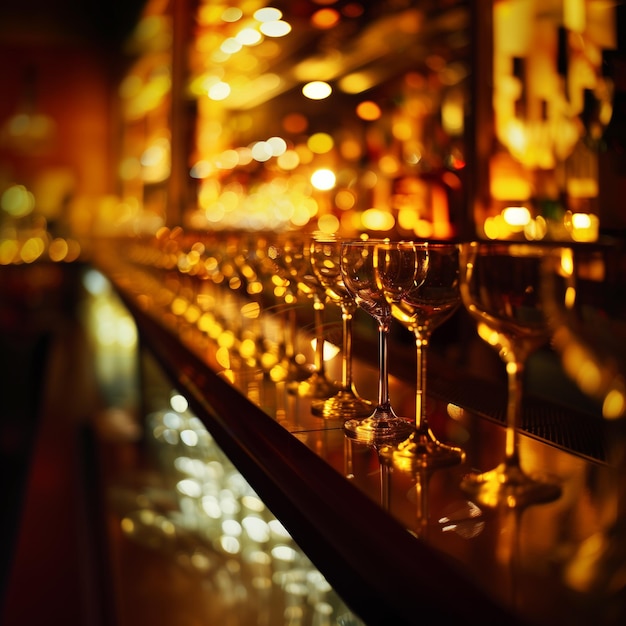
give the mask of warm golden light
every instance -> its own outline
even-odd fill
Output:
[[[288,22],[280,20],[275,21],[265,22],[260,25],[259,29],[263,35],[277,38],[282,37],[287,35],[291,32],[292,28]]]
[[[50,242],[48,249],[48,253],[52,261],[57,262],[61,261],[67,258],[69,252],[69,248],[68,244],[66,240],[61,238],[56,238]]]
[[[592,242],[597,241],[599,234],[599,229],[600,225],[598,216],[586,213],[575,213],[567,212],[564,218],[564,223],[566,228],[569,232],[573,240],[579,242]]]
[[[283,138],[276,136],[269,138],[266,142],[270,149],[273,157],[277,157],[285,153],[287,149],[287,143]]]
[[[604,400],[602,407],[603,416],[608,419],[615,419],[623,417],[626,412],[626,396],[623,388],[614,388],[608,392]]]
[[[336,175],[331,169],[323,168],[315,171],[311,176],[311,183],[316,189],[324,191],[332,189],[335,185],[336,181]]]
[[[284,170],[290,171],[296,169],[300,163],[300,159],[298,153],[294,150],[286,150],[283,154],[278,156],[277,162],[280,168]]]
[[[230,55],[238,52],[243,48],[243,44],[235,38],[231,37],[228,38],[221,44],[220,49],[223,52]]]
[[[352,190],[344,189],[340,189],[335,196],[335,203],[338,208],[343,211],[351,209],[355,206],[356,200],[355,194]]]
[[[293,113],[288,115],[284,118],[282,123],[283,127],[287,132],[296,134],[305,132],[308,126],[308,122],[307,118],[303,115],[298,113]]]
[[[248,27],[242,29],[235,37],[236,41],[243,46],[253,46],[257,45],[261,42],[263,38],[261,33],[253,28]]]
[[[263,162],[269,160],[273,155],[271,146],[268,142],[264,141],[259,141],[254,144],[251,148],[252,155],[254,159],[259,162]]]
[[[253,13],[253,18],[260,22],[266,22],[277,21],[281,19],[283,14],[279,9],[272,7],[268,6],[257,10]]]
[[[216,101],[220,101],[226,99],[230,95],[231,91],[231,86],[224,82],[220,81],[210,86],[207,92],[208,97],[212,100]]]
[[[373,87],[376,79],[374,75],[371,75],[365,72],[356,72],[343,77],[342,77],[338,83],[341,90],[346,93],[351,94],[356,94],[361,93]]]
[[[340,223],[336,216],[331,214],[327,214],[320,217],[317,222],[318,230],[324,233],[328,234],[332,234],[336,233],[339,229]]]
[[[12,185],[5,190],[0,197],[0,208],[13,217],[23,217],[30,214],[35,207],[35,199],[33,194],[24,185]]]
[[[335,9],[329,8],[317,10],[311,17],[311,23],[315,28],[322,29],[329,29],[337,25],[340,20],[340,15]]]
[[[532,218],[530,212],[526,207],[520,206],[512,206],[506,208],[502,211],[502,215],[505,222],[512,227],[522,227],[528,224]]]
[[[226,22],[235,22],[239,20],[243,17],[243,11],[238,7],[230,7],[225,9],[221,15],[221,19]]]
[[[334,146],[334,139],[328,133],[320,132],[310,136],[307,141],[307,147],[313,152],[317,154],[324,154],[330,152]]]
[[[315,81],[307,83],[303,86],[302,91],[303,95],[308,98],[314,100],[320,100],[329,97],[332,92],[331,86],[327,83],[323,81]]]
[[[45,250],[45,243],[41,237],[29,237],[24,243],[20,251],[20,258],[26,263],[32,263],[42,256]]]
[[[385,231],[391,230],[395,224],[395,220],[392,214],[386,210],[375,208],[370,208],[361,214],[361,219],[363,227],[368,230]]]
[[[382,114],[380,107],[373,101],[363,101],[357,105],[356,112],[358,116],[362,119],[368,121],[372,121],[376,120],[380,118]]]

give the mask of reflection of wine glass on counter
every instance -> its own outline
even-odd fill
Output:
[[[542,263],[550,250],[550,246],[515,242],[473,242],[462,245],[461,264],[461,293],[464,306],[476,322],[479,336],[496,350],[506,366],[508,389],[506,436],[504,459],[497,467],[482,473],[472,473],[464,478],[462,487],[482,504],[492,506],[503,504],[512,507],[522,507],[531,503],[552,501],[560,496],[560,487],[546,480],[529,476],[521,467],[519,452],[519,432],[521,427],[524,366],[529,356],[548,341],[550,335],[547,317],[540,295]]]
[[[426,406],[427,351],[432,332],[450,317],[459,305],[459,247],[454,243],[416,242],[380,243],[380,252],[377,256],[377,278],[392,309],[392,315],[414,334],[416,343],[417,367],[415,428],[410,437],[395,448],[386,446],[381,449],[381,457],[389,460],[399,467],[414,470],[421,468],[438,468],[456,464],[462,461],[464,454],[460,448],[440,442],[429,427]]]
[[[341,240],[331,235],[318,234],[313,236],[310,246],[310,258],[313,271],[320,283],[324,288],[329,299],[341,307],[343,335],[342,358],[342,377],[339,389],[334,395],[327,399],[313,399],[311,403],[312,413],[330,419],[348,419],[356,417],[368,417],[372,411],[372,404],[358,395],[354,387],[352,376],[352,319],[357,306],[353,298],[344,285],[340,270],[341,250]]]
[[[376,279],[376,265],[375,256],[379,253],[378,242],[371,240],[366,241],[357,240],[342,242],[340,267],[343,283],[358,305],[376,320],[378,328],[378,363],[379,367],[378,402],[372,414],[363,419],[354,418],[343,423],[347,435],[361,442],[370,444],[400,442],[407,438],[413,430],[411,423],[395,414],[390,403],[388,383],[387,348],[387,338],[390,324],[392,320],[391,307]]]

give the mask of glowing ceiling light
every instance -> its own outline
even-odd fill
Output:
[[[328,97],[332,92],[332,88],[328,83],[321,81],[313,81],[303,85],[302,92],[304,96],[310,99],[316,100],[320,100]]]
[[[221,16],[222,20],[226,22],[235,22],[242,18],[243,14],[242,10],[237,7],[230,7],[225,9]]]
[[[254,12],[253,16],[257,21],[262,22],[269,22],[276,21],[280,20],[282,16],[282,12],[280,10],[273,7],[264,7]]]
[[[232,38],[228,38],[221,44],[220,49],[223,53],[228,54],[233,54],[240,51],[243,46],[241,42],[236,39],[231,37]]]
[[[273,156],[280,156],[285,152],[287,148],[287,144],[283,138],[279,137],[272,137],[267,140],[267,143],[270,147]]]
[[[211,100],[218,101],[226,99],[230,95],[231,91],[230,87],[226,82],[220,81],[211,86],[208,91],[208,95]]]
[[[264,22],[258,27],[261,33],[269,37],[282,37],[286,35],[291,32],[292,28],[290,24],[282,20],[276,21]]]
[[[248,46],[253,46],[259,44],[262,40],[262,36],[260,32],[253,28],[248,27],[241,30],[235,37],[236,41],[243,45]]]
[[[254,144],[251,149],[252,155],[255,161],[263,162],[269,160],[273,155],[271,146],[268,142],[264,141],[259,141]]]
[[[323,168],[315,171],[311,176],[311,183],[316,189],[321,190],[327,190],[332,189],[335,185],[336,181],[336,177],[333,171],[327,168]]]

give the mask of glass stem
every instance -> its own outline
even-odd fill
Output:
[[[524,367],[522,362],[511,361],[506,363],[506,367],[508,386],[507,409],[506,439],[505,446],[505,461],[508,466],[519,466],[519,455],[518,444],[519,430],[522,425],[522,396]]]
[[[417,373],[416,390],[416,430],[419,432],[425,432],[428,428],[426,413],[426,370],[427,360],[428,338],[426,338],[416,335],[416,352],[417,358],[416,369]]]
[[[314,319],[316,343],[314,358],[314,366],[315,370],[319,375],[324,376],[325,372],[324,351],[324,331],[323,322],[325,305],[323,301],[319,296],[315,295],[314,298]]]
[[[343,343],[342,374],[342,379],[341,381],[343,390],[350,390],[352,387],[352,323],[353,315],[351,309],[347,306],[342,306]]]
[[[388,364],[387,349],[388,323],[383,321],[378,324],[378,364],[379,370],[378,393],[378,407],[386,410],[390,409],[388,379]]]
[[[284,334],[285,340],[284,353],[285,357],[288,361],[292,361],[295,355],[295,345],[297,333],[296,318],[296,312],[294,306],[289,306],[286,310],[285,314],[286,320],[286,326]]]

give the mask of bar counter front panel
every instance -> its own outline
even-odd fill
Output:
[[[440,439],[461,445],[467,453],[463,465],[427,473],[404,471],[380,463],[376,449],[345,437],[340,420],[323,419],[312,414],[309,398],[290,391],[284,381],[275,381],[257,365],[234,359],[225,368],[218,335],[214,337],[179,300],[194,293],[183,288],[185,279],[167,296],[168,273],[139,262],[127,245],[112,255],[109,248],[94,252],[95,264],[110,280],[136,322],[143,350],[151,355],[142,368],[146,398],[154,397],[150,384],[153,358],[173,387],[185,397],[214,440],[349,608],[342,619],[323,623],[409,624],[438,622],[446,618],[481,624],[618,624],[625,617],[623,597],[610,588],[620,566],[596,571],[597,557],[605,548],[619,550],[621,543],[607,536],[615,515],[614,472],[600,454],[568,449],[556,437],[551,441],[532,432],[523,433],[520,452],[526,471],[550,475],[562,488],[562,496],[554,502],[522,508],[482,507],[471,501],[458,485],[469,469],[494,467],[503,455],[504,429],[496,410],[491,415],[457,390],[470,387],[486,407],[499,405],[502,395],[479,379],[470,380],[435,361],[429,379],[431,426]],[[249,322],[277,341],[284,330],[283,318],[270,309],[251,322],[239,313],[246,300],[226,287],[211,291],[212,306],[240,330]],[[413,372],[404,354],[394,357],[392,346],[390,392],[395,411],[410,416],[414,410]],[[364,340],[354,363],[355,384],[364,396],[377,388],[376,347]],[[590,446],[602,447],[602,426],[587,415]],[[537,423],[555,413],[536,400],[528,403]],[[310,348],[311,333],[305,325],[297,338],[303,352]],[[573,424],[582,419],[573,410],[556,411],[558,425],[570,413]],[[328,375],[339,378],[338,357],[328,362]],[[145,414],[152,414],[154,407],[145,406]],[[458,398],[469,399],[465,407]]]

